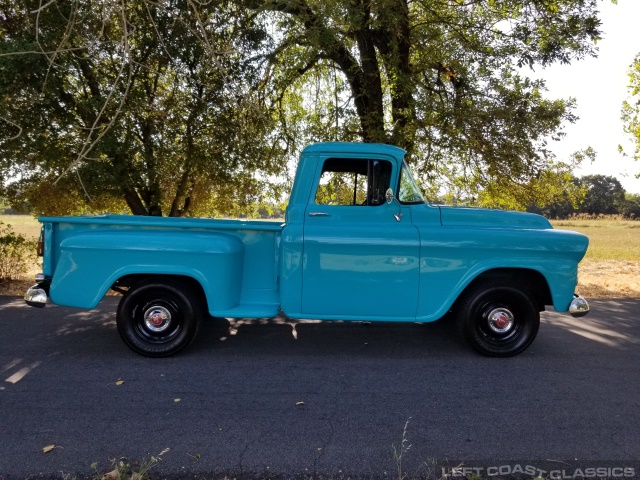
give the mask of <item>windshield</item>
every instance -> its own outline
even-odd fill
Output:
[[[402,203],[425,203],[425,202],[420,189],[415,181],[409,168],[404,161],[401,170],[398,195],[398,200]]]

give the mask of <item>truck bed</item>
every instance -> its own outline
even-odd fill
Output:
[[[55,304],[93,309],[111,286],[120,279],[136,275],[174,275],[194,278],[204,287],[210,315],[230,317],[259,316],[269,317],[277,314],[279,307],[278,284],[279,242],[283,224],[273,221],[148,217],[121,215],[100,215],[75,217],[41,217],[45,232],[45,249],[52,253],[45,257],[44,275],[52,278],[50,293]]]

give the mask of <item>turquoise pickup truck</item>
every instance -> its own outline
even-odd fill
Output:
[[[578,265],[587,251],[588,239],[579,233],[554,229],[545,217],[525,213],[439,206],[426,203],[404,159],[405,151],[389,145],[349,143],[318,143],[302,151],[284,222],[101,215],[74,217],[42,217],[43,228],[38,250],[43,256],[43,271],[24,297],[30,306],[44,306],[49,299],[57,305],[94,309],[110,289],[123,293],[117,311],[117,328],[126,345],[140,354],[157,357],[172,355],[187,347],[197,334],[199,322],[208,315],[231,318],[265,318],[283,314],[290,318],[353,321],[432,322],[451,312],[464,339],[483,355],[510,356],[524,351],[535,338],[545,305],[579,317],[589,312],[587,301],[575,294]]]

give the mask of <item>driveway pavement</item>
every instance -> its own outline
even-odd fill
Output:
[[[111,469],[112,461],[123,457],[137,463],[166,451],[150,472],[153,478],[265,478],[339,478],[459,477],[472,473],[486,479],[538,474],[548,478],[640,478],[640,300],[593,300],[591,314],[581,320],[547,311],[535,344],[517,358],[500,359],[480,357],[459,341],[451,324],[370,324],[334,322],[289,324],[283,320],[228,323],[221,319],[206,320],[196,342],[183,354],[167,359],[147,359],[128,351],[115,330],[116,297],[107,298],[97,310],[86,311],[50,306],[42,310],[26,307],[18,297],[0,297],[0,479],[48,478],[61,479],[68,475],[91,476],[94,462],[101,474]],[[41,451],[47,445],[57,446],[50,453]]]

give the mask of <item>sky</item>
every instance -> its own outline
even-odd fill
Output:
[[[638,28],[640,17],[640,0],[619,0],[616,6],[609,0],[601,0],[599,6],[603,37],[598,43],[598,57],[575,61],[569,65],[554,65],[545,69],[536,69],[535,73],[527,73],[532,77],[545,79],[548,89],[547,98],[576,98],[577,106],[575,113],[580,119],[574,124],[565,124],[564,131],[567,135],[558,142],[551,142],[550,146],[559,160],[567,160],[570,154],[590,146],[598,152],[595,162],[586,161],[573,173],[578,176],[600,174],[616,177],[628,193],[640,193],[640,179],[634,177],[640,173],[640,162],[622,156],[618,151],[618,144],[631,154],[635,149],[630,135],[623,133],[623,123],[620,118],[622,102],[629,98],[628,87],[629,82],[628,73],[629,67],[640,50],[640,32]]]

